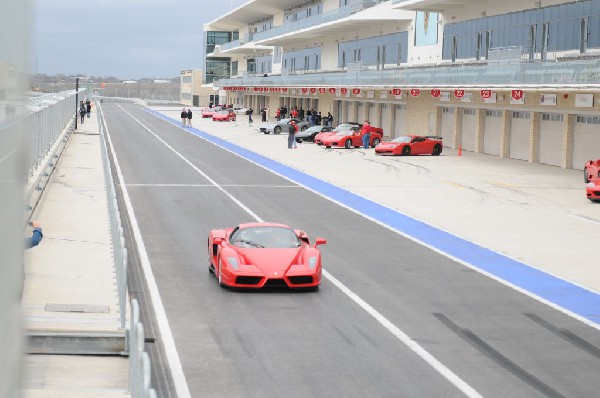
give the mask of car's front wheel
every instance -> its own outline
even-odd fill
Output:
[[[274,130],[274,134],[280,134],[281,132],[281,127],[279,126],[275,126]]]
[[[587,168],[584,168],[584,181],[585,183],[589,183],[590,182],[588,173]]]
[[[402,150],[402,155],[407,156],[409,156],[411,153],[411,148],[408,146],[404,146]]]
[[[438,156],[442,153],[442,149],[441,145],[437,144],[436,144],[433,149],[432,154],[434,156]]]
[[[379,146],[380,140],[379,138],[375,138],[372,143],[372,147],[375,148],[378,144]]]
[[[346,149],[350,149],[352,146],[352,141],[349,139],[348,138],[345,142],[345,147]]]

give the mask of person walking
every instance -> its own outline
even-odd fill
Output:
[[[249,125],[253,123],[252,115],[253,113],[253,109],[251,108],[249,108],[247,112],[248,114],[248,121]]]
[[[182,127],[185,127],[187,122],[187,112],[185,108],[183,108],[180,115],[182,124]]]
[[[291,149],[295,149],[297,148],[297,144],[295,139],[295,135],[298,130],[298,128],[294,120],[291,120],[288,125],[288,148]]]
[[[90,118],[91,110],[91,103],[90,99],[86,99],[85,103],[86,105],[86,113],[88,118]]]
[[[361,131],[362,135],[362,139],[363,147],[364,149],[368,149],[370,145],[370,137],[372,129],[372,128],[368,120],[365,120]]]
[[[192,127],[192,113],[191,108],[188,108],[187,112],[186,114],[188,127]]]
[[[87,112],[83,103],[81,103],[79,110],[80,119],[80,123],[83,124],[85,119],[85,116]]]
[[[276,120],[279,121],[280,121],[281,117],[281,110],[282,109],[278,108],[276,110]]]

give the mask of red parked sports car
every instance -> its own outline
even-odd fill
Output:
[[[596,160],[591,160],[587,162],[586,163],[584,167],[584,181],[587,183],[591,181],[593,177],[600,178],[600,159]]]
[[[362,124],[360,124],[352,122],[347,122],[349,123],[343,123],[338,125],[334,130],[326,132],[322,132],[316,135],[314,139],[314,142],[318,145],[322,145],[322,139],[328,136],[334,135],[336,133],[342,131],[346,131],[350,130],[355,127],[362,128]]]
[[[350,130],[340,131],[335,134],[324,137],[321,141],[324,146],[328,148],[335,147],[343,147],[347,149],[353,147],[358,148],[362,146],[362,133],[358,127],[352,127]],[[370,146],[375,147],[380,143],[383,133],[382,128],[373,128],[370,134]]]
[[[229,109],[227,110],[222,110],[218,111],[213,114],[212,119],[214,121],[235,121],[236,119],[236,114],[233,110]]]
[[[593,202],[600,202],[600,177],[592,177],[590,181],[587,183],[586,188],[586,194],[588,199]]]
[[[222,108],[220,107],[215,107],[211,108],[204,108],[202,111],[202,118],[212,118],[214,114],[218,111],[222,110]]]
[[[428,154],[436,156],[441,154],[443,146],[442,137],[428,136],[405,135],[398,137],[391,141],[381,142],[375,149],[375,153],[383,155],[415,155]]]
[[[322,274],[321,255],[316,246],[327,243],[325,239],[318,237],[312,247],[306,232],[299,230],[293,230],[284,224],[259,222],[243,224],[233,228],[211,230],[208,236],[208,264],[210,272],[214,272],[217,276],[220,286],[226,286],[246,288],[278,287],[301,288],[315,288],[319,286]]]

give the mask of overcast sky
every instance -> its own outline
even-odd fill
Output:
[[[213,20],[229,11],[232,6],[236,7],[247,2],[240,0],[32,0],[32,71],[50,75],[61,73],[108,77],[113,76],[123,79],[137,79],[145,77],[160,78],[178,77],[181,70],[201,67],[203,61],[202,50],[202,25]]]

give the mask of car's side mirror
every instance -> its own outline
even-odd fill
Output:
[[[222,243],[223,239],[220,237],[216,237],[214,238],[213,239],[213,244],[220,245]]]
[[[315,248],[319,245],[325,244],[327,243],[326,239],[322,238],[316,238],[315,243]]]

